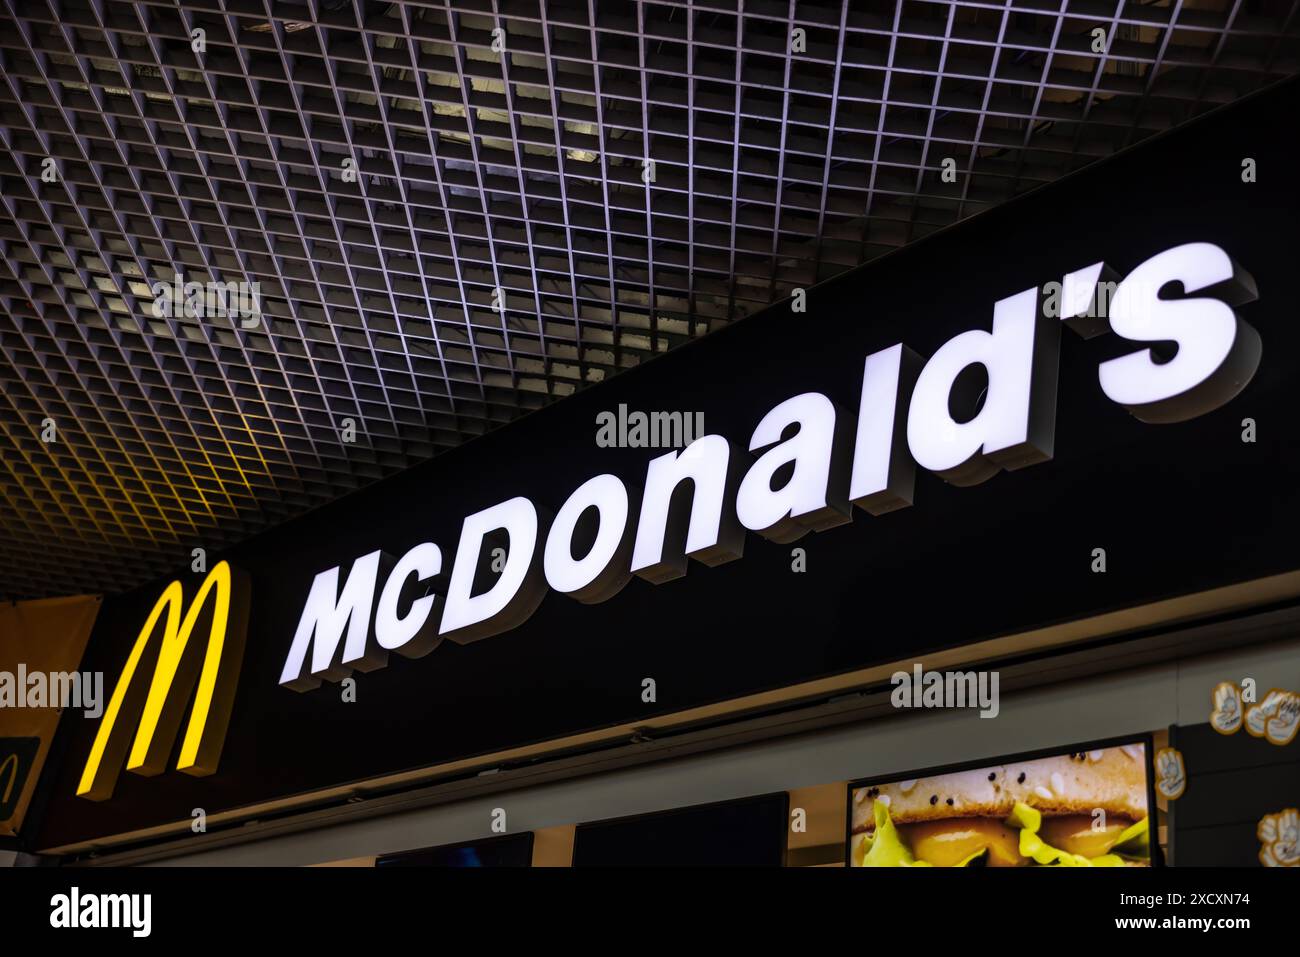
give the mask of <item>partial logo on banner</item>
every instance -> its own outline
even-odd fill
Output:
[[[39,737],[0,737],[0,823],[7,822],[15,816],[28,779],[35,765],[41,742]]]

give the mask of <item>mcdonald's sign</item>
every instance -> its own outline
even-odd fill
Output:
[[[2,737],[0,741],[0,822],[8,821],[15,814],[25,785],[40,747],[41,739],[37,737]]]
[[[163,773],[170,758],[187,704],[194,698],[175,769],[194,776],[211,775],[217,768],[233,705],[243,657],[248,622],[249,592],[247,577],[223,560],[211,569],[186,610],[183,585],[179,580],[170,583],[156,602],[137,637],[110,698],[79,781],[76,795],[99,802],[112,797],[121,767],[145,777]],[[207,632],[206,646],[191,642],[195,630]]]

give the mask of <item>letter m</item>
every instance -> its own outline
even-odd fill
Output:
[[[194,699],[176,767],[191,776],[206,776],[216,771],[230,718],[243,657],[248,619],[248,581],[224,560],[213,567],[185,611],[181,581],[169,584],[153,607],[130,652],[100,724],[76,792],[80,796],[98,802],[112,797],[121,767],[146,777],[165,771],[190,697]],[[207,630],[207,645],[190,641],[193,634],[202,624]],[[146,686],[140,676],[151,675]],[[162,622],[161,635],[152,641]]]
[[[367,647],[375,589],[380,573],[392,564],[391,559],[379,550],[356,559],[340,593],[339,587],[340,567],[331,568],[315,576],[278,683],[299,692],[318,688],[321,679],[338,682],[354,669],[367,672],[386,665],[387,653],[380,648]],[[347,635],[340,658],[338,649],[346,628]]]

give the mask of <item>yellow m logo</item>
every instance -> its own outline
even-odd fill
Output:
[[[243,655],[248,619],[248,580],[223,560],[211,569],[182,619],[183,589],[180,581],[170,583],[154,606],[134,644],[103,717],[77,789],[77,795],[97,802],[111,798],[124,758],[126,769],[147,777],[159,774],[166,768],[187,703],[198,684],[176,767],[191,776],[210,775],[216,770],[232,710]],[[202,657],[190,638],[205,611],[209,611],[206,650]],[[147,669],[153,670],[146,694],[136,674]],[[157,644],[150,641],[165,613],[162,635]],[[126,755],[137,720],[134,741]]]

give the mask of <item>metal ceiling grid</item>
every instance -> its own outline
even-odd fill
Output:
[[[826,278],[1296,71],[1300,62],[1298,0],[915,0],[842,4],[773,0],[682,2],[484,0],[447,2],[6,0],[0,15],[0,459],[0,596],[12,598],[117,590],[188,564],[192,547],[216,548],[400,469]],[[153,313],[159,287],[179,273],[185,282],[258,284],[261,321]]]

